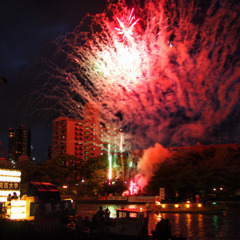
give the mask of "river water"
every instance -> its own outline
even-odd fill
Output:
[[[161,215],[157,215],[152,213],[150,214],[149,223],[149,232],[154,229],[156,224],[160,219],[161,217],[168,218],[171,224],[173,234],[181,235],[187,238],[187,240],[211,240],[215,239],[220,240],[240,240],[240,205],[228,205],[228,209],[222,213],[214,214],[191,214],[179,213],[162,213]],[[94,214],[98,210],[99,204],[95,204],[77,203],[77,211],[78,215],[86,215],[91,219]],[[146,209],[145,205],[139,205],[141,204],[134,205],[102,204],[104,210],[107,206],[111,212],[110,217],[115,218],[116,216],[116,209],[122,206],[126,208],[130,207],[135,208],[141,208]]]

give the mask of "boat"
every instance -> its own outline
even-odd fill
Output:
[[[157,202],[148,204],[147,202],[146,206],[148,210],[153,212],[157,214],[162,213],[221,213],[226,210],[226,206],[224,205],[220,205],[215,202],[209,202],[205,204],[204,204],[200,202],[196,203],[192,203],[189,201],[185,202],[177,203],[163,203]]]
[[[110,219],[104,222],[102,232],[96,231],[96,234],[90,239],[103,239],[108,240],[113,239],[118,240],[116,239],[123,240],[121,239],[130,240],[157,240],[156,236],[152,230],[151,234],[148,230],[148,226],[150,211],[146,209],[140,208],[126,208],[122,207],[116,210],[116,219]],[[170,233],[170,238],[173,240],[187,240],[180,235],[175,235]]]
[[[116,219],[111,220],[108,224],[105,224],[104,229],[104,235],[110,237],[112,236],[116,237],[120,237],[120,239],[126,238],[133,239],[147,239],[148,237],[148,227],[149,213],[151,213],[147,210],[143,210],[142,208],[125,208],[121,207],[123,208],[116,209]]]

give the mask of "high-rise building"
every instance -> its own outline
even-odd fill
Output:
[[[0,159],[6,160],[7,156],[6,152],[2,145],[2,142],[0,142]]]
[[[29,156],[27,157],[31,158],[31,130],[26,128],[25,129],[22,125],[16,128],[10,128],[9,131],[9,135],[8,154],[8,160],[13,161],[18,161],[19,157],[24,155],[25,156]]]
[[[67,117],[59,117],[53,121],[53,135],[52,142],[51,157],[58,156],[64,154],[72,155],[77,157],[83,161],[87,161],[89,158],[96,157],[100,155],[110,154],[113,156],[113,160],[118,158],[123,155],[123,147],[126,145],[123,143],[124,133],[121,129],[117,130],[113,127],[106,126],[100,122],[100,111],[90,104],[86,104],[84,110],[84,119],[80,120],[75,119],[71,119]]]
[[[52,157],[61,155],[66,154],[73,155],[82,159],[86,161],[91,157],[95,157],[101,154],[100,129],[100,123],[95,121],[87,120],[80,120],[72,119],[65,117],[59,117],[53,121],[53,128],[52,151]]]

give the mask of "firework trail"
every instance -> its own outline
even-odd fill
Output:
[[[142,148],[150,146],[157,141],[163,145],[188,144],[210,138],[214,130],[226,122],[229,117],[233,120],[239,117],[240,74],[239,59],[239,21],[240,11],[238,1],[223,1],[219,0],[205,1],[164,0],[166,1],[148,0],[143,4],[136,2],[129,7],[123,0],[115,4],[110,2],[103,13],[86,17],[75,30],[58,39],[46,49],[47,60],[39,59],[38,65],[44,65],[44,69],[38,79],[37,93],[40,98],[35,98],[41,108],[45,109],[48,114],[55,112],[61,115],[78,118],[83,116],[82,103],[88,102],[100,109],[102,122],[120,127],[128,127],[130,140],[136,145]],[[236,129],[240,130],[238,122]]]

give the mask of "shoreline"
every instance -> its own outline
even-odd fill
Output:
[[[134,200],[136,201],[129,201],[129,199],[128,198],[124,199],[98,199],[94,197],[84,197],[73,195],[61,195],[61,199],[70,199],[72,200],[76,203],[103,204],[140,204],[153,203],[156,201],[149,201],[142,199],[140,201]],[[215,202],[218,204],[233,205],[240,205],[240,200],[210,200],[208,201]],[[115,196],[120,198],[122,196]],[[138,196],[141,197],[143,196]]]

